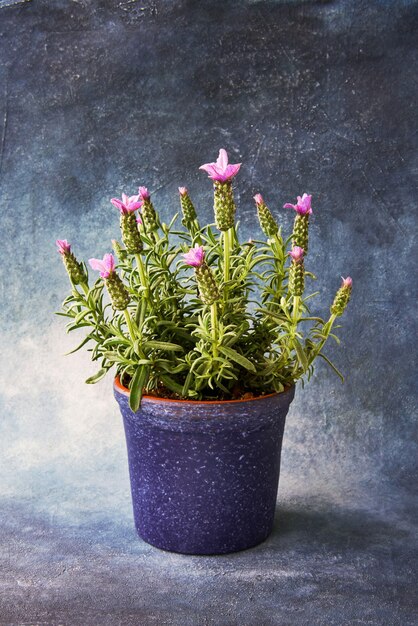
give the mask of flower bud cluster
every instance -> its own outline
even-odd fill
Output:
[[[210,305],[219,299],[220,295],[216,280],[210,268],[206,263],[204,250],[202,246],[196,245],[195,247],[190,249],[188,253],[184,254],[184,260],[187,265],[194,267],[199,290],[199,294],[204,304]]]
[[[312,213],[311,202],[311,196],[305,193],[301,196],[297,196],[297,204],[286,203],[283,208],[291,208],[296,211],[297,214],[295,218],[292,239],[293,246],[297,246],[303,248],[305,256],[308,251],[309,217]]]
[[[142,218],[142,222],[147,233],[151,233],[158,230],[159,224],[158,217],[150,197],[147,187],[139,187],[139,195],[142,199],[141,214]]]
[[[126,309],[130,301],[130,296],[122,281],[116,272],[112,272],[107,278],[104,278],[105,284],[109,294],[114,309],[118,310],[122,310]]]
[[[236,209],[233,195],[232,182],[229,180],[225,182],[215,181],[214,184],[214,210],[216,227],[221,231],[226,231],[234,226]]]
[[[58,252],[61,254],[64,265],[71,281],[75,285],[83,283],[87,283],[87,276],[84,267],[82,263],[78,262],[75,256],[71,251],[71,245],[65,240],[57,240],[56,244],[58,248]]]
[[[128,258],[127,250],[123,248],[117,240],[113,239],[112,242],[112,246],[115,253],[119,261],[124,261]]]
[[[211,269],[206,263],[201,263],[203,264],[195,268],[195,271],[198,285],[200,297],[204,304],[210,305],[220,298],[220,293],[216,281]]]
[[[342,283],[340,287],[335,296],[334,301],[330,309],[331,313],[339,317],[343,314],[348,304],[351,297],[352,287],[352,281],[351,277],[347,277],[342,279]]]
[[[253,197],[256,203],[259,222],[262,230],[267,237],[271,238],[275,236],[278,232],[279,228],[271,212],[265,204],[261,194],[257,194]]]
[[[194,221],[197,217],[196,211],[194,206],[189,196],[187,188],[183,187],[179,187],[180,200],[183,217],[183,221],[186,226]]]
[[[128,253],[131,254],[137,254],[141,252],[143,248],[143,246],[139,231],[138,232],[137,221],[135,215],[132,211],[128,213],[121,213],[120,218],[120,224],[122,239]]]
[[[294,246],[289,254],[291,256],[292,260],[289,270],[289,290],[292,295],[297,296],[302,296],[304,291],[304,279],[305,275],[304,262],[304,250],[300,247]]]

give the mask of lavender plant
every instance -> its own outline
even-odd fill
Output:
[[[305,294],[305,283],[314,277],[305,267],[308,249],[309,219],[312,212],[310,195],[298,196],[296,204],[285,203],[284,208],[292,208],[296,213],[292,234],[287,241],[283,240],[280,227],[260,194],[254,196],[258,219],[266,240],[240,242],[235,219],[236,208],[232,183],[242,164],[229,164],[226,151],[222,149],[216,162],[200,166],[213,182],[215,223],[202,227],[187,188],[179,187],[183,230],[176,227],[177,214],[168,225],[161,222],[147,189],[140,186],[138,195],[110,200],[120,213],[121,243],[113,239],[113,254],[107,253],[102,260],[90,258],[89,267],[100,272],[100,278],[90,283],[86,265],[76,259],[67,240],[58,240],[57,245],[72,285],[71,293],[63,303],[63,312],[57,313],[70,319],[66,332],[82,328],[88,332],[73,352],[87,345],[93,360],[100,363],[99,371],[85,382],[96,383],[114,366],[122,383],[130,389],[130,405],[134,411],[138,409],[143,393],[193,400],[225,400],[279,392],[302,377],[311,378],[316,357],[321,357],[342,379],[342,375],[322,351],[328,338],[339,339],[333,332],[350,299],[352,284],[350,277],[344,279],[330,308],[330,317],[326,320],[311,314],[310,301],[318,292]]]

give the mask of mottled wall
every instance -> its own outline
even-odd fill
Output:
[[[187,183],[202,215],[211,221],[211,186],[197,166],[214,158],[222,145],[243,166],[235,186],[243,237],[258,235],[252,198],[260,190],[288,233],[294,216],[280,207],[305,190],[313,195],[311,268],[318,276],[317,286],[323,294],[317,310],[325,314],[342,274],[354,277],[354,296],[343,322],[341,350],[330,346],[329,353],[346,375],[345,386],[321,363],[314,379],[304,391],[300,387],[287,423],[283,475],[316,489],[338,489],[330,479],[365,483],[383,478],[409,484],[416,453],[413,393],[416,382],[413,367],[416,351],[416,303],[410,262],[416,257],[413,234],[416,217],[416,49],[417,4],[413,2],[138,2],[33,1],[0,10],[0,128],[2,352],[1,494],[57,517],[107,513],[130,516],[123,434],[109,379],[94,388],[82,383],[96,369],[85,353],[64,358],[76,339],[64,335],[64,320],[52,316],[67,292],[67,279],[53,243],[57,237],[70,239],[80,257],[100,256],[109,249],[109,239],[118,232],[118,217],[108,198],[146,183],[165,219],[177,210],[177,185]]]

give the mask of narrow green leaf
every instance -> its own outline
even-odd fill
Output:
[[[219,350],[226,356],[230,359],[234,361],[246,369],[255,373],[256,371],[254,364],[245,357],[233,349],[228,347],[223,346],[219,346]]]
[[[323,353],[319,353],[318,356],[322,357],[327,363],[334,371],[339,377],[344,384],[344,377],[340,371],[337,368]]]
[[[316,295],[320,294],[320,291],[317,291],[303,298],[304,303],[305,302],[309,299],[316,296]]]
[[[149,367],[145,365],[137,368],[133,377],[131,381],[130,387],[130,391],[129,404],[132,411],[134,412],[138,411],[142,397],[143,389],[148,381],[149,373]]]
[[[84,309],[86,310],[79,312],[75,318],[75,322],[73,322],[77,324],[80,322],[91,312],[90,309]]]
[[[160,374],[160,377],[162,381],[166,386],[169,389],[181,396],[183,390],[183,386],[175,382],[172,378],[165,374]]]
[[[88,378],[85,382],[88,384],[94,384],[101,380],[107,373],[108,369],[104,368],[101,368],[96,374]]]
[[[145,342],[142,347],[146,349],[156,349],[168,351],[183,351],[184,349],[180,345],[168,342],[150,340]]]
[[[302,367],[303,371],[305,371],[308,367],[308,363],[306,355],[304,350],[302,346],[299,341],[295,338],[294,341],[294,345],[295,349],[299,362]]]
[[[89,336],[91,335],[88,335],[76,348],[66,353],[65,352],[65,356],[72,354],[78,351],[79,350],[93,338]]]
[[[323,319],[319,317],[307,316],[309,317],[303,317],[299,320],[302,321],[315,321],[320,323],[323,324],[325,323]]]

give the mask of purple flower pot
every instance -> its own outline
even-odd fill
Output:
[[[191,554],[219,554],[237,551],[252,547],[265,540],[272,530],[278,486],[282,440],[286,416],[294,394],[294,386],[282,393],[244,401],[204,402],[169,400],[144,396],[139,412],[133,413],[129,407],[129,392],[116,380],[113,389],[123,417],[126,437],[135,524],[140,537],[156,547],[175,552]]]

